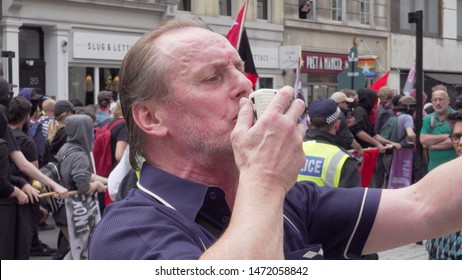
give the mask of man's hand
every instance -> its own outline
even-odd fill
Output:
[[[35,200],[35,202],[39,202],[39,196],[40,192],[36,189],[34,188],[29,184],[25,184],[22,188],[21,190],[27,195],[30,202],[33,203]]]
[[[69,194],[67,189],[58,184],[55,185],[57,186],[52,187],[55,192],[56,192],[58,197],[62,199],[68,198]]]
[[[10,197],[15,197],[20,205],[21,205],[25,204],[29,202],[29,199],[27,195],[22,190],[17,187],[14,187],[14,189],[13,193],[11,193]]]
[[[251,176],[258,177],[258,179],[263,185],[270,186],[276,190],[286,193],[294,184],[298,173],[302,165],[305,160],[305,156],[302,148],[302,143],[306,130],[303,125],[297,123],[305,108],[304,102],[297,99],[293,100],[294,92],[292,87],[283,87],[275,96],[259,120],[253,125],[254,117],[251,102],[247,99],[240,99],[240,110],[236,126],[231,135],[231,139],[233,147],[236,164],[240,171],[242,176]]]

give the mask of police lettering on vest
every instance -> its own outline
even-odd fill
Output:
[[[301,170],[299,174],[308,176],[312,176],[321,178],[322,174],[322,171],[325,159],[320,157],[316,157],[307,155],[306,158],[305,163]]]
[[[303,142],[303,148],[306,156],[305,163],[301,169],[298,176],[297,181],[310,181],[315,183],[319,186],[331,186],[338,187],[340,179],[342,168],[345,162],[350,156],[338,147],[334,145],[316,142],[314,141]]]

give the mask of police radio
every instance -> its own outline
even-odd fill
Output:
[[[260,89],[258,90],[253,92],[249,95],[249,99],[250,99],[253,105],[254,115],[255,121],[260,118],[264,111],[268,106],[271,101],[275,95],[277,91],[278,90],[272,89]]]

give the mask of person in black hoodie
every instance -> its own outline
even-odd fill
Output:
[[[358,90],[358,96],[359,100],[357,104],[353,113],[357,123],[350,128],[358,143],[363,147],[376,147],[383,153],[385,150],[385,145],[392,145],[396,147],[396,148],[400,148],[399,143],[395,143],[379,135],[375,130],[374,126],[371,121],[369,115],[375,104],[377,98],[375,90],[370,89],[366,88],[361,88],[363,89]]]

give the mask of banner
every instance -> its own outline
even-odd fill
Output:
[[[98,200],[97,193],[89,195],[79,195],[71,196],[67,199],[65,201],[66,210],[71,251],[72,256],[74,260],[84,260],[88,259],[88,249],[90,234],[101,218]]]
[[[409,186],[412,184],[412,178],[413,156],[413,148],[403,148],[399,149],[394,149],[393,157],[390,169],[390,173],[388,182],[387,187],[391,189],[401,188]]]

